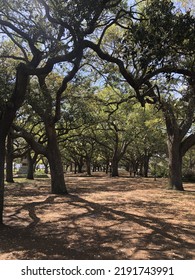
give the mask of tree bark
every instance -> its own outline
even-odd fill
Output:
[[[49,170],[48,164],[48,160],[45,156],[42,158],[42,162],[44,166],[44,173],[46,174],[50,173],[49,172],[48,168]]]
[[[71,161],[70,166],[70,171],[72,174],[73,170],[73,163]]]
[[[144,168],[144,161],[142,161],[144,160],[140,161],[139,172],[139,176],[143,177],[144,171],[143,172]]]
[[[34,164],[32,160],[28,161],[28,162],[27,177],[26,178],[30,180],[34,180]]]
[[[6,181],[10,183],[14,183],[13,174],[13,157],[10,155],[6,155]]]
[[[77,172],[77,165],[78,165],[76,161],[74,163],[74,174],[78,173]]]
[[[0,113],[0,224],[4,223],[3,222],[3,215],[4,193],[4,168],[6,152],[5,151],[5,143],[6,137],[8,134],[10,130],[12,124],[15,117],[16,112],[20,107],[22,104],[24,100],[27,87],[28,83],[28,75],[26,75],[24,67],[24,64],[20,63],[17,68],[16,79],[15,86],[12,94],[9,100],[9,102],[6,102],[5,107]]]
[[[81,156],[77,163],[78,169],[78,173],[83,173],[83,168],[84,162],[83,161],[83,157]]]
[[[5,155],[5,143],[6,135],[3,135],[2,131],[0,129],[0,225],[4,224],[3,223],[3,217],[4,199],[4,173]]]
[[[45,163],[44,166],[44,173],[47,174],[49,173],[48,166],[49,165]]]
[[[149,155],[145,155],[144,158],[144,177],[147,178],[148,176],[149,164],[150,156]]]
[[[91,176],[91,163],[90,158],[87,158],[86,156],[86,163],[87,171],[87,175]]]
[[[177,122],[177,119],[174,113],[174,110],[171,104],[167,103],[162,103],[163,107],[162,107],[165,119],[167,132],[167,140],[168,156],[169,178],[169,184],[168,188],[170,189],[182,191],[184,190],[182,180],[182,148],[181,150],[182,144],[182,139],[185,135],[184,130],[180,128]]]
[[[118,177],[119,176],[118,169],[118,160],[115,158],[113,158],[112,163],[112,177]]]
[[[6,181],[10,183],[13,183],[14,182],[13,177],[13,141],[11,136],[10,133],[9,133],[7,137],[7,143],[6,160]]]
[[[35,154],[32,158],[30,152],[30,150],[27,154],[28,166],[27,175],[27,179],[32,180],[34,179],[34,166],[37,158],[37,154]]]
[[[180,143],[179,139],[178,139],[173,136],[169,136],[167,141],[169,160],[169,189],[177,190],[182,191],[184,190],[182,180],[182,157]]]
[[[109,162],[107,162],[105,168],[105,173],[108,174],[109,172]]]
[[[47,156],[50,168],[51,178],[51,192],[54,194],[68,194],[66,187],[64,176],[63,166],[60,152],[59,147],[57,142],[57,138],[54,124],[50,124],[52,125],[47,125],[46,128],[48,139]]]

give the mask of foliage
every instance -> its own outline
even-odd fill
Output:
[[[162,114],[156,111],[162,109],[167,125],[169,121],[169,132],[182,131],[181,141],[187,140],[190,133],[190,128],[193,121],[194,99],[193,83],[194,79],[195,45],[195,21],[193,13],[189,10],[185,12],[178,7],[173,1],[167,0],[136,1],[132,4],[122,1],[88,1],[82,0],[60,1],[48,1],[40,0],[24,2],[18,0],[11,3],[0,1],[0,17],[1,31],[3,35],[0,52],[2,73],[0,74],[1,92],[1,107],[6,107],[10,100],[14,101],[16,111],[24,100],[23,107],[18,113],[16,123],[31,134],[34,140],[46,148],[48,139],[48,126],[53,126],[66,159],[81,158],[105,162],[116,160],[121,161],[138,161],[143,163],[144,158],[150,159],[154,154],[165,155],[165,136],[162,130],[163,125],[161,120]],[[20,91],[17,82],[18,73],[30,77],[23,95],[18,95]],[[144,108],[137,106],[135,96]],[[154,110],[147,104],[151,103],[156,106]],[[16,100],[21,100],[18,105]],[[98,54],[99,60],[94,52]]]
[[[142,70],[150,72],[157,68],[171,65],[177,67],[182,64],[184,60],[194,55],[195,44],[194,40],[195,20],[193,16],[188,12],[184,14],[176,10],[173,2],[168,0],[164,1],[155,0],[149,1],[149,5],[143,7],[143,12],[140,17],[140,21],[132,22],[130,24],[129,29],[124,37],[125,49],[123,50],[124,56],[130,56]]]

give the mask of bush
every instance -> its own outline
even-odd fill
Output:
[[[156,167],[152,165],[150,171],[151,171],[151,175],[154,176],[156,175],[157,178],[167,177],[168,175],[168,171],[167,166],[159,165],[156,166]]]
[[[183,181],[190,182],[195,182],[195,172],[191,171],[186,171],[185,173],[184,171],[183,177]]]

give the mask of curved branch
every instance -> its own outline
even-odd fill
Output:
[[[24,138],[26,141],[31,147],[34,151],[43,155],[46,155],[46,148],[35,140],[33,135],[25,130],[25,129],[20,127],[15,124],[12,125],[13,129],[20,133],[20,136]]]
[[[125,79],[133,89],[138,90],[138,86],[132,74],[129,72],[127,70],[124,66],[123,61],[118,58],[112,56],[107,53],[103,52],[100,47],[100,46],[90,41],[86,40],[84,40],[84,48],[89,48],[96,52],[97,54],[100,58],[109,62],[115,63],[119,68],[120,72],[123,76]]]
[[[192,134],[188,136],[181,144],[181,151],[183,157],[185,154],[191,147],[195,145],[195,134]]]
[[[139,86],[145,83],[155,76],[162,73],[172,73],[179,74],[190,77],[195,79],[195,72],[188,69],[179,68],[175,67],[171,67],[165,66],[166,67],[159,68],[145,75],[145,77],[144,77],[139,80]]]
[[[32,39],[24,32],[11,23],[7,21],[0,19],[0,24],[3,26],[5,26],[9,28],[15,32],[28,42],[28,43],[33,55],[38,55],[36,54],[41,52],[36,48]]]
[[[74,77],[77,72],[78,72],[80,64],[83,54],[82,50],[76,59],[74,63],[74,67],[72,69],[65,78],[64,78],[60,88],[58,90],[56,96],[56,107],[54,120],[55,122],[59,121],[60,117],[61,113],[60,115],[61,99],[62,93],[66,90],[68,82],[70,82]]]
[[[76,43],[76,35],[74,30],[68,23],[61,20],[62,19],[57,19],[53,18],[50,14],[50,9],[49,7],[44,0],[37,0],[44,6],[46,15],[48,19],[51,23],[60,25],[65,28],[69,30],[69,31],[73,37],[74,42]]]
[[[12,41],[17,47],[18,45],[18,47],[21,51],[23,53],[24,57],[22,60],[26,62],[28,62],[28,57],[23,47],[15,40],[10,32],[4,27],[3,29],[2,27],[2,29]]]

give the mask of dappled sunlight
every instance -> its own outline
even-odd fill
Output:
[[[179,192],[166,190],[166,182],[163,178],[156,181],[152,179],[131,178],[89,177],[68,176],[66,181],[69,192],[68,196],[61,196],[49,194],[49,183],[48,179],[42,180],[17,182],[6,187],[5,210],[5,225],[1,230],[0,243],[1,241],[0,259],[195,259],[195,217],[193,213],[194,205],[195,185],[186,185],[187,192]]]

